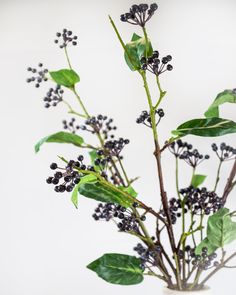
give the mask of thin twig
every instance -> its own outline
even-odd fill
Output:
[[[236,173],[236,160],[235,158],[234,164],[231,171],[225,187],[224,190],[222,198],[223,200],[223,204],[225,204],[227,200],[228,196],[232,190],[235,184],[234,180]]]

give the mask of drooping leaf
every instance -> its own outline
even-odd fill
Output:
[[[80,186],[84,183],[93,183],[97,181],[97,177],[95,175],[91,174],[90,174],[88,175],[87,175],[81,178],[80,182],[74,187],[71,197],[71,200],[75,207],[78,208],[78,191]]]
[[[133,197],[136,198],[138,194],[134,189],[132,186],[125,187],[123,186],[118,187],[123,191],[126,192]]]
[[[80,81],[80,77],[79,76],[74,70],[70,69],[60,69],[62,70],[55,71],[51,71],[50,74],[53,80],[58,84],[69,88],[73,88],[77,82],[78,83]]]
[[[104,254],[104,255],[87,266],[87,268],[97,273],[97,275],[106,281],[113,284],[126,285],[132,285],[141,283],[143,280],[143,271],[140,267],[140,263],[141,263],[140,259],[139,259],[134,256],[132,256],[121,254],[109,253],[111,254]]]
[[[229,209],[225,208],[223,208],[208,218],[207,235],[209,242],[213,245],[217,247],[223,247],[228,244],[235,240],[236,240],[236,222],[233,221],[229,213]]]
[[[225,103],[236,103],[236,91],[234,90],[226,90],[218,94],[216,98],[205,113],[205,117],[209,118],[214,117],[219,117],[219,106]]]
[[[207,254],[210,255],[216,251],[219,248],[211,244],[209,240],[207,239],[209,238],[206,238],[196,247],[195,252],[196,255],[200,255],[202,254],[202,250],[203,248],[207,248]]]
[[[110,203],[114,203],[119,204],[124,207],[128,207],[132,205],[133,201],[132,199],[127,196],[125,196],[120,192],[118,192],[112,188],[108,187],[102,183],[98,182],[96,183],[86,183],[82,184],[79,188],[79,193],[84,196],[88,198],[94,199],[101,202]]]
[[[81,146],[84,142],[83,138],[75,134],[70,133],[66,132],[57,132],[57,133],[49,135],[40,140],[35,146],[35,151],[36,153],[39,151],[41,146],[45,143],[67,143],[72,144],[76,146]]]
[[[191,185],[196,188],[202,184],[205,180],[207,176],[198,174],[194,174],[196,175],[193,175],[191,182]]]
[[[126,51],[124,54],[126,63],[132,71],[135,71],[141,69],[140,59],[144,56],[151,56],[153,51],[152,46],[150,41],[148,40],[147,45],[146,47],[146,43],[145,38],[141,37],[134,33],[130,42],[126,44]]]
[[[189,134],[198,136],[207,137],[215,137],[224,135],[236,132],[236,123],[232,121],[226,119],[218,118],[206,118],[208,119],[202,118],[204,119],[194,119],[186,122],[180,125],[176,130],[172,131],[173,134],[181,137]]]
[[[79,184],[77,184],[74,188],[71,196],[71,200],[74,205],[76,208],[77,210],[78,208],[78,190]]]

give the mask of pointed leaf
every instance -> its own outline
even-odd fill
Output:
[[[143,281],[143,271],[140,266],[141,262],[140,259],[136,258],[135,256],[131,256],[122,254],[117,254],[112,253],[108,254],[105,254],[101,257],[88,265],[87,268],[97,273],[97,275],[106,281],[113,284],[126,285],[132,285],[140,283]]]
[[[77,184],[74,188],[71,196],[71,200],[77,210],[78,208],[78,190],[79,184]]]
[[[182,124],[174,131],[172,131],[173,134],[181,137],[189,134],[198,136],[207,137],[213,137],[220,136],[236,132],[236,123],[232,121],[226,119],[218,118],[209,118],[205,119],[194,119],[186,122]]]
[[[70,69],[60,69],[62,70],[55,71],[51,71],[50,74],[53,80],[59,85],[61,85],[69,88],[73,88],[77,82],[78,83],[80,81],[80,77],[79,76],[74,70]]]
[[[213,117],[219,117],[219,106],[225,103],[236,103],[236,91],[235,89],[233,90],[226,90],[218,94],[216,98],[205,113],[204,115],[208,118]]]
[[[96,182],[98,183],[86,183],[82,184],[79,188],[79,193],[84,196],[101,202],[110,203],[114,203],[119,204],[124,207],[128,207],[132,205],[133,201],[132,197],[124,196],[121,192],[117,192],[117,191],[109,187],[108,187],[102,183]]]
[[[67,143],[72,144],[76,146],[80,146],[82,145],[84,141],[83,138],[75,134],[70,133],[66,132],[57,132],[57,133],[49,135],[50,136],[45,137],[38,142],[35,146],[35,151],[36,153],[39,151],[41,146],[45,143]]]
[[[153,51],[152,46],[150,40],[148,40],[148,43],[146,47],[146,43],[145,38],[141,37],[134,33],[130,42],[126,44],[126,50],[124,56],[125,56],[125,60],[127,64],[132,71],[135,71],[141,69],[141,66],[140,61],[141,57],[146,56],[146,50],[147,52],[147,56],[151,56]]]
[[[193,175],[191,182],[191,185],[196,188],[202,184],[205,180],[207,176],[203,175],[200,175],[197,174]]]
[[[71,200],[74,205],[76,208],[77,210],[78,206],[78,191],[80,186],[85,183],[93,183],[97,181],[97,177],[94,175],[92,174],[88,174],[90,175],[87,175],[81,178],[80,182],[75,186],[72,193]]]
[[[127,192],[128,194],[135,198],[136,198],[138,194],[134,189],[132,186],[126,187],[120,186],[119,188],[123,191]]]
[[[136,41],[142,38],[142,37],[138,35],[135,33],[133,33],[131,40],[132,41]]]

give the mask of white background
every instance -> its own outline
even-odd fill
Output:
[[[141,176],[135,187],[142,199],[156,207],[160,205],[156,181],[156,175],[151,134],[144,126],[139,126],[134,122],[142,110],[148,108],[141,81],[137,74],[130,72],[123,60],[122,51],[108,20],[108,13],[113,16],[125,40],[129,40],[134,30],[138,33],[138,28],[119,22],[119,15],[128,10],[133,1],[110,1],[106,0],[90,1],[52,1],[20,1],[0,0],[0,64],[1,114],[0,118],[1,134],[1,160],[0,249],[0,295],[42,295],[109,294],[141,294],[145,293],[160,294],[162,283],[147,277],[142,285],[127,287],[110,285],[96,277],[95,274],[86,269],[87,264],[106,252],[113,252],[133,254],[132,248],[136,243],[135,239],[117,232],[113,224],[95,223],[91,215],[96,204],[91,200],[80,198],[79,210],[75,210],[68,194],[58,195],[45,182],[45,178],[50,174],[49,165],[56,160],[57,155],[73,158],[80,152],[71,146],[49,144],[42,147],[42,151],[38,155],[34,154],[33,146],[40,138],[61,129],[61,120],[68,117],[65,108],[61,105],[54,109],[44,110],[42,99],[47,89],[47,84],[38,89],[25,83],[27,76],[26,67],[36,65],[40,60],[51,70],[57,69],[67,66],[63,53],[53,42],[55,32],[64,28],[71,28],[79,37],[79,46],[69,49],[73,64],[81,76],[81,82],[78,86],[78,91],[92,114],[102,113],[112,116],[118,125],[118,136],[130,137],[131,143],[125,151],[126,167],[131,177]],[[173,54],[174,71],[162,76],[162,87],[169,92],[163,105],[166,115],[161,125],[160,133],[162,142],[169,137],[170,131],[183,121],[201,116],[219,91],[236,87],[235,75],[236,61],[236,2],[232,0],[201,0],[197,1],[181,0],[166,0],[158,2],[160,9],[146,27],[155,47],[163,54]],[[216,276],[210,283],[214,295],[233,293],[235,270],[226,270]],[[167,153],[163,160],[165,171],[166,185],[170,196],[174,194],[173,158]],[[226,137],[215,140],[191,137],[187,139],[196,144],[202,152],[209,153],[211,141],[225,141],[235,145],[236,136]],[[211,188],[215,178],[217,163],[213,154],[211,161],[200,166],[198,173],[210,173],[206,184]],[[222,107],[222,117],[235,118],[235,107],[231,105]],[[183,166],[181,180],[182,186],[188,185],[190,174],[188,167]],[[226,178],[232,162],[224,168],[223,178]],[[235,209],[235,191],[231,197],[231,208]],[[68,94],[68,99],[73,105],[72,98]],[[221,186],[223,190],[224,180]]]

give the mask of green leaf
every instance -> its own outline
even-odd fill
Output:
[[[91,174],[87,175],[81,178],[80,182],[74,187],[71,198],[72,203],[75,205],[76,209],[78,208],[78,191],[80,186],[84,183],[92,183],[97,181],[97,177],[95,175]]]
[[[196,247],[195,252],[196,255],[200,255],[202,254],[202,250],[203,248],[207,248],[208,249],[208,253],[207,251],[208,255],[209,255],[215,252],[215,251],[219,248],[211,244],[209,240],[207,239],[209,238],[206,238]]]
[[[219,210],[219,211],[208,218],[207,235],[209,242],[213,245],[217,247],[223,247],[228,244],[235,240],[236,240],[236,222],[232,221],[230,214],[229,209],[225,208],[223,208]]]
[[[72,144],[76,146],[80,146],[82,145],[84,141],[83,138],[75,134],[70,133],[66,132],[57,132],[57,133],[49,135],[50,136],[45,137],[38,142],[35,146],[35,151],[36,153],[39,151],[41,146],[45,143],[67,143]]]
[[[119,204],[124,207],[129,207],[133,204],[133,200],[129,197],[125,196],[120,192],[118,192],[112,188],[108,187],[102,183],[98,182],[96,183],[86,183],[82,184],[79,188],[79,193],[84,196],[88,198],[94,199],[101,202],[110,203],[114,203]]]
[[[97,158],[100,158],[100,155],[99,157],[96,150],[93,150],[89,152],[89,155],[91,160],[91,164],[95,169],[95,171],[99,171],[102,169],[98,166],[94,164],[96,163],[94,163]]]
[[[219,117],[219,106],[225,103],[236,103],[236,92],[233,90],[226,90],[218,94],[216,98],[205,113],[204,115],[208,118],[213,117]]]
[[[122,191],[126,192],[133,197],[136,198],[138,194],[134,189],[132,186],[127,187],[121,186],[118,188],[122,190]]]
[[[135,33],[133,33],[131,40],[132,41],[137,41],[142,38],[142,37],[138,35]]]
[[[151,56],[153,51],[152,46],[150,41],[148,39],[147,47],[146,44],[145,38],[141,37],[134,33],[130,42],[126,44],[126,50],[124,56],[125,56],[125,60],[127,64],[132,71],[135,71],[141,69],[140,59],[144,56]]]
[[[206,118],[208,119],[202,118],[204,119],[194,119],[186,122],[182,124],[174,131],[172,131],[173,134],[180,137],[190,134],[193,135],[205,137],[213,137],[220,136],[236,132],[236,123],[232,121],[226,119],[218,118]]]
[[[140,259],[136,258],[135,256],[131,256],[122,254],[117,254],[111,253],[109,254],[104,254],[104,255],[87,266],[87,268],[97,273],[97,275],[106,281],[113,284],[126,285],[132,285],[141,283],[143,280],[143,271],[140,267],[140,263],[141,263]]]
[[[69,88],[73,88],[77,82],[78,83],[80,81],[80,77],[79,76],[74,70],[70,69],[60,69],[62,70],[55,71],[51,71],[50,74],[53,80],[58,84]]]
[[[205,180],[207,176],[203,175],[200,175],[197,174],[193,175],[191,182],[191,185],[196,188],[202,184]]]
[[[78,190],[79,184],[77,184],[74,188],[71,196],[71,200],[74,205],[76,208],[77,210],[78,208]]]

